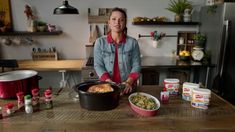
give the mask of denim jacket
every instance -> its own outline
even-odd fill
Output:
[[[140,53],[139,46],[137,40],[129,36],[126,36],[126,42],[118,46],[118,56],[119,68],[121,79],[122,82],[127,80],[129,74],[137,72],[139,75],[141,69],[140,64]],[[100,78],[103,74],[108,72],[111,77],[113,76],[113,71],[115,55],[115,47],[114,43],[108,43],[107,39],[107,35],[102,37],[98,38],[95,43],[94,50],[94,66],[95,70]]]

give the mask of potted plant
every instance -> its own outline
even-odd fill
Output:
[[[195,44],[203,47],[205,45],[206,39],[206,35],[204,34],[198,33],[194,35],[193,38],[195,42]]]
[[[46,23],[42,21],[37,21],[37,29],[39,32],[43,32],[46,31],[47,27],[47,23]]]
[[[170,0],[169,7],[167,8],[166,9],[174,13],[175,13],[175,21],[177,22],[182,21],[182,17],[185,9],[191,9],[192,7],[191,1],[190,3],[188,0]]]

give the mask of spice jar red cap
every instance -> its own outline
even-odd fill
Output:
[[[45,97],[47,95],[51,95],[52,93],[52,91],[50,90],[46,90],[44,93]]]
[[[37,88],[32,89],[31,91],[33,95],[38,93],[39,91],[39,89]]]
[[[24,93],[23,92],[19,92],[15,94],[19,97],[24,96]]]
[[[12,103],[8,103],[4,106],[8,109],[12,109],[14,106],[14,104]]]

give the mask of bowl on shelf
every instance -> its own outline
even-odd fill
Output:
[[[190,56],[179,56],[179,60],[185,61],[189,61],[190,60]]]
[[[37,26],[37,30],[40,32],[42,32],[46,31],[47,27],[46,25],[44,26],[45,25],[41,26]]]
[[[157,114],[160,107],[160,103],[158,99],[155,97],[149,94],[141,92],[134,92],[136,93],[132,93],[128,98],[131,109],[135,112],[142,116],[150,117],[151,116],[155,116]],[[147,102],[149,103],[146,103]]]

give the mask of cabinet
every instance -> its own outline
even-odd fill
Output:
[[[157,69],[146,68],[141,70],[142,75],[141,80],[141,85],[159,85],[159,71],[155,70]]]
[[[194,42],[193,37],[196,33],[196,31],[180,31],[178,32],[177,43],[177,56],[179,53],[179,51],[184,50],[186,50],[190,52],[190,54],[192,50],[195,45]]]

